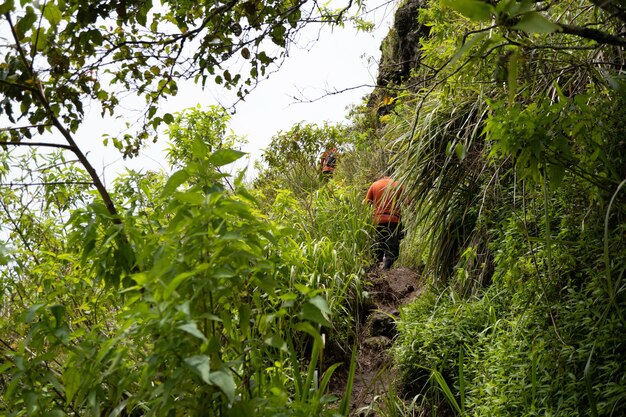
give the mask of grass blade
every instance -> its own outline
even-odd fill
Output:
[[[353,347],[352,352],[349,371],[348,378],[346,385],[345,392],[339,407],[339,412],[341,416],[347,417],[348,416],[355,375],[356,371],[357,359],[357,347],[356,343]]]
[[[460,407],[457,401],[449,387],[447,383],[441,374],[441,373],[436,370],[432,370],[432,376],[435,380],[450,405],[461,415],[463,415],[463,412]]]

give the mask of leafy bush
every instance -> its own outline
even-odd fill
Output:
[[[40,246],[28,246],[29,240],[3,255],[12,268],[2,270],[4,291],[17,291],[20,302],[3,311],[1,337],[3,344],[2,410],[8,413],[42,415],[48,413],[86,415],[118,415],[122,413],[149,415],[180,413],[191,415],[322,415],[335,413],[326,392],[334,367],[320,373],[322,346],[320,330],[331,325],[332,312],[326,297],[333,292],[317,286],[315,267],[324,264],[292,237],[293,228],[282,227],[268,218],[238,179],[232,192],[227,192],[222,184],[223,175],[214,169],[236,160],[242,153],[225,149],[209,152],[202,143],[195,143],[193,149],[203,151],[165,181],[162,175],[126,175],[115,187],[128,215],[123,223],[117,223],[97,201],[75,210],[65,228],[51,222],[46,225],[50,244],[39,242]],[[326,272],[323,278],[344,279],[348,288],[353,277]],[[21,262],[34,257],[35,263]]]
[[[621,347],[626,302],[621,281],[625,263],[623,235],[618,228],[605,237],[602,217],[586,215],[585,229],[575,227],[580,221],[580,214],[570,210],[572,200],[555,198],[548,212],[551,218],[560,219],[558,236],[551,240],[549,252],[543,233],[544,209],[540,206],[529,212],[500,212],[503,219],[490,233],[490,249],[494,255],[494,273],[492,286],[470,298],[464,297],[450,287],[440,290],[434,289],[403,310],[399,325],[400,335],[395,347],[395,357],[402,371],[406,392],[426,394],[433,386],[443,392],[444,386],[451,387],[451,403],[456,402],[463,415],[619,415],[623,413],[625,356]],[[606,237],[611,261],[608,273],[603,262],[603,241]],[[562,189],[556,196],[569,196],[578,185],[570,180],[568,189]],[[607,280],[608,275],[620,277],[617,284]],[[438,397],[431,393],[431,404]],[[554,263],[549,273],[548,262]]]
[[[304,200],[297,199],[290,190],[279,190],[269,212],[274,221],[287,226],[291,231],[290,238],[299,246],[298,259],[285,259],[291,267],[291,274],[306,279],[301,288],[325,294],[330,309],[333,326],[329,333],[330,350],[337,359],[348,360],[350,353],[345,347],[351,345],[355,335],[364,286],[363,279],[371,257],[372,226],[370,220],[369,207],[363,204],[363,196],[359,193],[339,187],[322,187]]]

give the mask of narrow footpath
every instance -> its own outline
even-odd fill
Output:
[[[376,269],[370,273],[366,289],[370,297],[365,305],[363,317],[358,334],[358,340],[357,365],[351,399],[350,416],[361,417],[373,417],[378,416],[376,410],[384,406],[385,398],[396,395],[396,373],[392,366],[392,356],[389,350],[396,333],[395,319],[399,317],[399,307],[408,303],[421,293],[422,287],[418,275],[412,270],[405,268],[395,268],[388,271]],[[335,391],[342,396],[345,391],[345,382],[344,378],[336,384]]]

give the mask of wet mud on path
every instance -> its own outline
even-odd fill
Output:
[[[421,293],[422,289],[419,277],[415,272],[407,268],[400,267],[385,271],[376,268],[369,273],[366,289],[369,295],[368,299],[364,306],[364,312],[358,332],[358,342],[357,363],[351,398],[350,416],[367,417],[373,417],[377,415],[376,410],[384,406],[385,398],[396,393],[395,387],[397,375],[392,366],[392,356],[389,350],[396,334],[395,321],[399,316],[399,307],[411,301]],[[347,377],[347,371],[342,375],[338,375],[331,390],[340,398],[344,395]]]

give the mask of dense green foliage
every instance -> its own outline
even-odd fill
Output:
[[[86,174],[56,153],[43,157],[5,153],[2,181],[30,182],[30,186],[3,195],[2,223],[11,225],[3,250],[2,285],[4,296],[0,341],[3,345],[2,412],[9,415],[207,415],[345,415],[348,405],[327,395],[329,380],[337,366],[349,357],[359,305],[364,292],[362,281],[369,255],[369,212],[361,194],[342,187],[332,188],[320,179],[305,199],[297,198],[298,187],[281,189],[270,200],[260,188],[249,190],[242,182],[243,174],[231,180],[219,169],[241,158],[242,153],[228,148],[236,138],[225,137],[228,118],[215,109],[192,109],[179,115],[170,130],[173,148],[169,160],[180,169],[169,176],[159,172],[129,173],[117,179],[111,192],[120,208],[124,208],[124,222],[118,225],[99,201],[80,193]],[[42,180],[35,180],[31,162],[36,161]]]
[[[425,293],[401,311],[393,353],[403,381],[376,407],[382,415],[537,416],[616,416],[626,414],[626,356],[622,345],[625,324],[626,217],[626,106],[622,78],[624,9],[620,2],[442,1],[432,0],[419,11],[419,23],[430,29],[420,44],[420,65],[403,85],[392,85],[382,118],[368,105],[354,108],[350,125],[299,124],[276,134],[258,166],[256,182],[246,185],[243,172],[230,176],[227,169],[242,156],[222,109],[192,109],[167,117],[172,172],[130,172],[118,178],[105,195],[72,143],[66,148],[78,155],[78,164],[60,152],[0,152],[0,289],[0,415],[102,416],[139,415],[308,416],[349,414],[350,383],[340,399],[329,395],[332,375],[348,366],[368,291],[367,272],[371,265],[371,210],[362,200],[369,184],[389,162],[412,197],[405,219],[409,229],[399,262],[422,271]],[[5,2],[0,7],[7,21],[16,16],[12,62],[2,66],[3,111],[8,114],[29,93],[19,111],[34,124],[62,120],[74,130],[81,119],[80,98],[94,93],[107,109],[115,96],[100,86],[75,82],[78,73],[114,51],[121,54],[114,80],[134,83],[150,105],[157,96],[174,94],[174,77],[161,83],[166,68],[178,68],[166,59],[131,82],[126,75],[155,60],[121,48],[125,41],[136,41],[148,23],[178,26],[183,34],[172,37],[181,42],[193,33],[190,24],[227,36],[224,53],[242,52],[251,41],[258,49],[254,59],[265,65],[261,45],[250,38],[256,28],[282,48],[301,5],[282,4],[251,21],[251,2],[188,7],[152,15],[139,3],[116,9],[118,30],[107,34],[122,44],[106,43],[97,26],[112,4],[69,18],[79,3],[51,3],[37,8]],[[25,57],[44,53],[52,59],[57,41],[75,49],[64,72],[49,70],[36,58],[34,85],[57,88],[48,96],[37,96],[28,81]],[[337,168],[331,179],[320,175],[319,156],[330,145],[341,149]],[[195,59],[222,51],[209,35]],[[193,74],[202,77],[221,66],[201,61]],[[152,40],[177,52],[181,46],[162,34]],[[144,135],[117,147],[131,154]],[[244,17],[248,24],[240,38],[235,23]],[[2,133],[11,142],[22,128]],[[72,80],[81,93],[61,89]],[[219,75],[234,87],[243,80]],[[20,45],[34,52],[19,56]],[[147,118],[158,124],[156,109]]]
[[[626,266],[624,171],[624,100],[618,68],[624,65],[617,49],[571,32],[572,24],[593,26],[603,12],[581,1],[558,2],[536,12],[531,2],[497,2],[493,4],[470,2],[431,2],[420,14],[420,22],[430,27],[430,37],[422,40],[422,69],[414,74],[416,80],[427,80],[432,68],[439,68],[425,91],[402,96],[385,133],[396,138],[397,163],[406,184],[414,191],[416,216],[413,227],[418,237],[412,244],[426,263],[425,275],[432,284],[428,293],[403,310],[395,351],[406,395],[418,395],[420,404],[461,415],[621,415],[625,413],[623,333],[626,304],[623,279]],[[612,23],[598,28],[612,34],[620,24]]]

